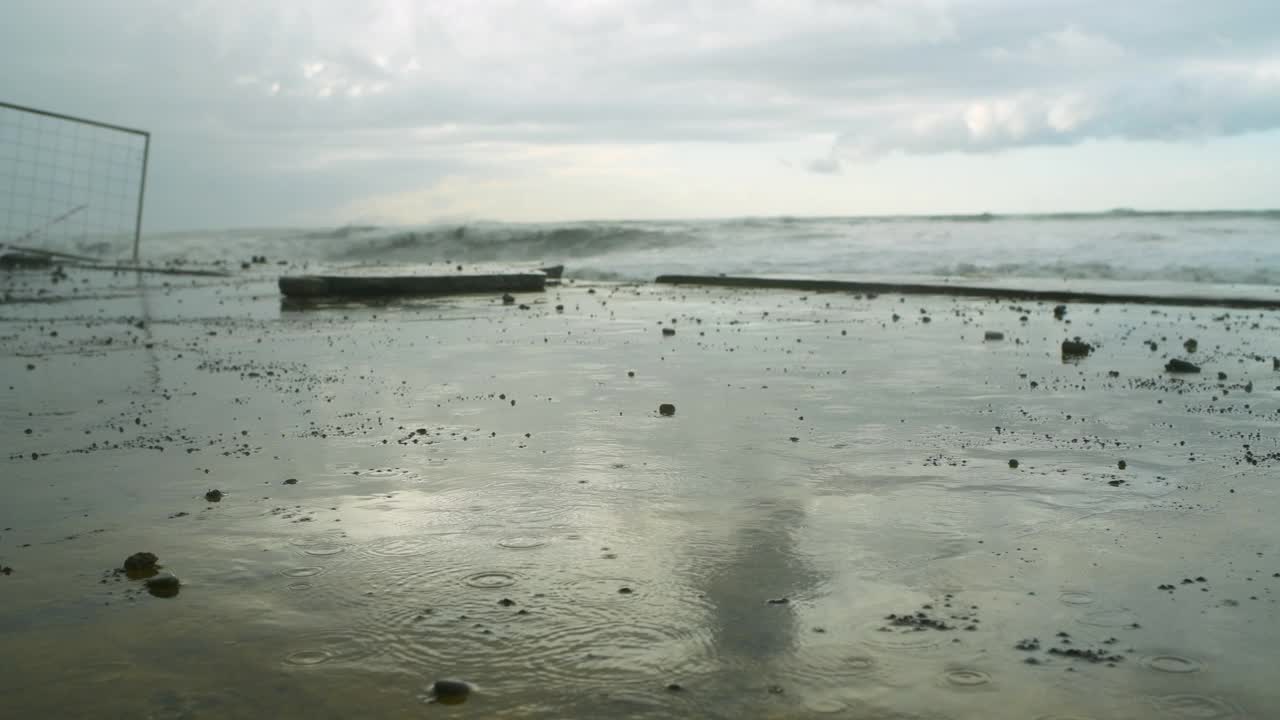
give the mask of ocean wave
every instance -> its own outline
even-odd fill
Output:
[[[535,226],[471,225],[401,231],[355,239],[334,248],[329,257],[344,261],[403,261],[426,262],[446,261],[485,262],[503,261],[518,262],[558,261],[595,257],[614,253],[673,248],[698,242],[698,238],[687,233],[622,224],[598,225]]]
[[[357,235],[366,234],[378,231],[381,227],[374,225],[345,225],[331,229],[310,231],[303,234],[302,237],[308,239],[328,240],[335,239],[348,239]]]
[[[1275,240],[1280,212],[1151,213],[1125,211],[1111,214],[1047,216],[949,216],[945,218],[761,217],[720,220],[617,221],[538,224],[484,222],[397,227],[346,225],[325,229],[305,228],[157,234],[144,237],[143,254],[150,261],[172,260],[242,262],[259,255],[328,267],[358,265],[404,265],[439,262],[508,264],[517,266],[565,264],[567,277],[600,280],[650,280],[661,273],[926,276],[1004,279],[1028,278],[1242,284],[1280,286],[1280,246]],[[128,253],[130,243],[122,242],[112,252]]]
[[[1202,284],[1280,285],[1280,268],[1250,267],[1228,267],[1212,268],[1184,265],[1169,265],[1147,268],[1119,267],[1107,262],[1000,263],[987,265],[963,262],[935,267],[927,274],[970,279],[1015,278],[1045,278],[1075,280],[1137,281],[1146,282],[1157,281]]]

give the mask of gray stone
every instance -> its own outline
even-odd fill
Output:
[[[169,573],[161,573],[144,581],[148,592],[154,596],[161,597],[175,597],[179,592],[181,585],[179,580],[176,576]]]
[[[452,680],[436,680],[432,686],[431,691],[434,701],[443,704],[460,704],[466,701],[473,689],[467,682]]]
[[[1061,346],[1061,354],[1063,358],[1078,358],[1087,357],[1094,349],[1092,345],[1077,339],[1071,340],[1064,340]]]
[[[158,558],[155,554],[148,552],[139,552],[131,555],[124,562],[123,569],[130,573],[139,572],[144,572],[154,570],[157,566]]]

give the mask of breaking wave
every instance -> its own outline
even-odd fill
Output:
[[[696,237],[670,230],[616,225],[541,227],[501,226],[464,226],[403,231],[379,237],[361,238],[337,250],[334,259],[355,260],[432,262],[445,261],[478,262],[535,262],[596,257],[626,251],[666,249],[698,242]]]
[[[247,230],[149,235],[143,244],[150,259],[219,260],[238,264],[254,256],[327,265],[397,265],[441,262],[565,265],[568,277],[616,280],[647,280],[666,273],[921,276],[996,279],[1014,278],[1268,285],[1280,287],[1280,212],[1156,213],[1120,210],[1096,215],[885,217],[746,218],[708,221],[630,221],[551,224],[476,223],[406,227],[347,225],[326,229]]]

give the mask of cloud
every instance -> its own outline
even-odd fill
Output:
[[[810,172],[817,174],[839,174],[842,170],[842,161],[834,154],[813,159],[808,163],[807,168]]]
[[[1180,141],[1242,134],[1280,127],[1280,73],[1275,73],[1276,61],[1264,58],[1236,64],[1187,64],[1159,77],[1104,76],[1087,82],[1066,83],[1060,88],[1026,91],[1015,94],[924,103],[911,110],[895,109],[865,118],[859,126],[845,132],[836,143],[836,152],[847,157],[869,158],[892,152],[927,154],[946,152],[997,152],[1019,147],[1067,145],[1090,140],[1106,139]]]
[[[207,187],[216,179],[242,177],[241,186],[287,194],[304,171],[333,198],[344,188],[353,201],[395,177],[406,192],[433,182],[443,172],[482,181],[527,171],[540,149],[586,145],[669,145],[719,143],[749,149],[819,137],[838,137],[826,155],[794,165],[817,174],[838,174],[852,162],[888,155],[989,154],[1034,147],[1062,147],[1097,139],[1192,141],[1280,128],[1280,4],[1270,0],[1168,0],[1158,6],[1109,0],[1038,0],[1032,13],[1023,0],[408,0],[191,0],[177,4],[152,0],[14,0],[0,29],[0,83],[10,100],[149,127],[155,134],[158,188],[168,183]],[[231,217],[258,200],[227,191],[177,203],[172,219]],[[582,153],[564,153],[560,162],[578,162]],[[493,147],[525,149],[504,156]]]
[[[1024,46],[1012,50],[1002,47],[995,47],[983,52],[985,56],[998,63],[1031,63],[1043,65],[1074,66],[1079,67],[1100,66],[1121,61],[1129,54],[1126,49],[1105,36],[1089,33],[1073,25],[1068,25],[1060,30],[1043,33],[1028,40]]]

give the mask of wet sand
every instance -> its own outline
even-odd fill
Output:
[[[1052,305],[948,298],[577,283],[504,303],[492,296],[288,310],[268,276],[234,280],[77,276],[51,286],[45,273],[0,274],[0,449],[0,598],[0,637],[10,661],[0,676],[0,707],[6,716],[205,718],[493,717],[922,718],[1267,718],[1280,698],[1273,675],[1280,639],[1280,489],[1279,316],[1276,312],[1074,304],[1057,320]],[[176,598],[159,598],[114,570],[136,551],[152,551],[183,584]],[[464,705],[431,704],[430,684],[441,677],[468,681],[476,688]],[[1076,335],[1095,346],[1089,357],[1064,363],[1059,344]],[[1171,357],[1200,364],[1201,374],[1166,374]]]

